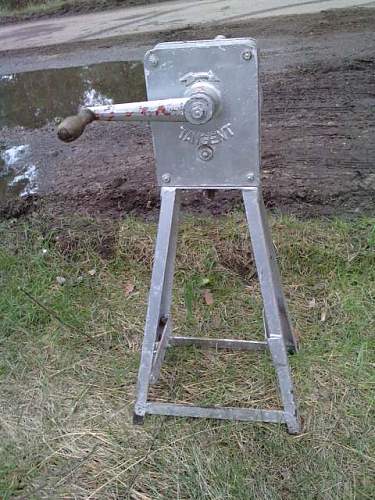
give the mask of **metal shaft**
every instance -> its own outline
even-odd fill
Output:
[[[168,99],[140,102],[117,104],[113,105],[95,106],[87,108],[95,115],[95,120],[114,121],[156,121],[179,122],[187,122],[184,112],[184,107],[190,98],[176,98],[174,99]]]

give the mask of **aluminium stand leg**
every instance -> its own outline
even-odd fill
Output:
[[[243,190],[243,196],[245,208],[251,239],[264,305],[265,325],[268,345],[276,372],[282,401],[284,408],[286,424],[290,433],[298,433],[300,429],[300,422],[294,396],[294,392],[287,354],[287,350],[294,353],[297,349],[297,343],[292,331],[285,299],[280,282],[280,277],[272,241],[268,225],[262,196],[257,188]]]
[[[165,352],[172,329],[170,313],[174,267],[176,248],[179,210],[180,204],[180,192],[174,188],[161,188],[161,205],[153,268],[146,321],[137,386],[137,396],[134,413],[134,423],[142,423],[145,412],[145,407],[150,383],[156,382],[159,376],[160,368],[164,358]],[[156,341],[158,346],[154,355]]]

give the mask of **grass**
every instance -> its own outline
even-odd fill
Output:
[[[70,8],[80,3],[83,3],[84,0],[56,0],[34,1],[29,1],[19,2],[5,1],[2,6],[0,3],[0,16],[6,17],[9,16],[21,16],[35,14],[44,14],[53,13],[57,11],[63,7]]]
[[[105,10],[109,8],[134,6],[141,5],[145,5],[157,2],[162,0],[0,0],[0,18],[17,17],[21,20],[34,15],[41,16],[59,14],[69,12],[84,12],[92,10]]]
[[[278,250],[285,288],[301,347],[300,353],[290,358],[305,429],[300,436],[289,436],[283,426],[155,417],[147,417],[143,427],[132,426],[132,411],[152,259],[155,225],[132,218],[118,222],[89,219],[58,220],[40,216],[0,223],[0,378],[0,498],[131,498],[136,500],[159,499],[369,499],[374,497],[374,417],[373,413],[375,297],[375,220],[335,221],[316,220],[300,221],[286,216],[272,219],[274,241]],[[185,217],[181,230],[173,310],[176,334],[262,338],[261,305],[242,214],[235,212],[225,219]],[[169,350],[159,384],[151,391],[154,399],[213,404],[265,407],[279,405],[273,371],[267,354],[201,351],[191,348]],[[208,288],[215,302],[209,306],[202,298]]]

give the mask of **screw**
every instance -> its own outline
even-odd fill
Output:
[[[158,64],[159,60],[157,56],[155,54],[151,53],[149,56],[149,62],[152,66],[156,67]]]
[[[169,173],[166,173],[162,175],[162,181],[165,183],[169,183],[171,179],[171,177]]]
[[[253,181],[255,180],[255,176],[254,173],[251,172],[247,174],[247,180],[249,181]]]
[[[251,50],[246,50],[242,52],[242,58],[247,61],[250,61],[252,58],[252,54]]]

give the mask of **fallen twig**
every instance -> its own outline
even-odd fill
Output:
[[[62,325],[67,328],[76,332],[77,330],[76,328],[62,320],[54,311],[41,302],[26,290],[21,287],[17,288],[24,294],[34,303],[40,307],[51,316],[55,319]]]

